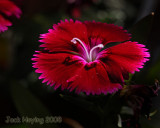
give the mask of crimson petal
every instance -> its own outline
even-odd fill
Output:
[[[91,38],[98,38],[102,40],[101,42],[105,45],[106,44],[112,42],[122,42],[130,39],[130,37],[131,39],[130,34],[128,34],[126,30],[123,30],[123,28],[115,25],[114,24],[110,24],[98,22],[92,21],[94,22],[85,21],[86,26],[88,31],[88,36]]]
[[[121,85],[118,83],[111,83],[109,79],[108,75],[104,67],[101,63],[97,61],[98,62],[91,62],[85,65],[85,67],[80,69],[79,72],[78,71],[76,75],[77,75],[76,80],[75,78],[73,82],[70,86],[71,90],[75,89],[76,87],[76,92],[78,93],[82,92],[86,92],[87,95],[92,94],[99,94],[103,93],[105,94],[109,93],[107,92],[112,93],[116,91],[121,88]],[[87,65],[88,68],[86,68]]]
[[[58,53],[54,54],[44,53],[38,51],[38,54],[34,54],[35,58],[32,58],[33,61],[37,61],[33,63],[33,67],[36,68],[37,68],[36,71],[38,73],[42,73],[39,79],[44,79],[43,82],[48,82],[48,84],[53,85],[55,84],[55,88],[60,87],[58,86],[62,85],[62,89],[64,89],[68,87],[69,78],[70,80],[80,68],[81,67],[84,65],[84,61],[78,56],[72,55],[73,54],[63,53]]]
[[[109,73],[111,69],[116,71],[115,72],[117,73],[114,73],[112,73],[112,75],[115,74],[114,76],[116,77],[116,74],[118,75],[119,73],[117,72],[121,71],[123,75],[123,71],[125,71],[124,74],[126,74],[126,70],[129,73],[134,73],[135,71],[139,71],[139,68],[143,68],[144,63],[150,59],[147,58],[151,56],[150,55],[147,51],[149,50],[145,48],[144,49],[145,45],[139,44],[137,42],[133,42],[129,41],[128,42],[122,43],[104,50],[100,53],[98,59],[105,63],[106,67],[108,67],[108,68]],[[116,67],[119,67],[119,70],[115,70],[116,68],[115,65],[119,65]]]
[[[86,46],[87,47],[89,47],[87,43],[88,43],[87,32],[86,26],[81,22],[80,21],[76,21],[74,22],[73,20],[67,21],[69,20],[65,20],[65,22],[61,21],[62,22],[57,25],[53,25],[53,29],[49,29],[49,32],[45,34],[41,34],[41,37],[39,38],[43,38],[39,41],[45,43],[41,45],[41,47],[45,47],[45,49],[49,50],[51,52],[65,52],[63,51],[71,52],[82,53],[83,51],[80,44],[79,43],[75,44],[72,44],[74,43],[70,41],[74,38],[76,38],[75,37],[80,39]]]
[[[39,52],[39,54],[34,54],[35,58],[32,58],[32,60],[37,62],[33,62],[33,67],[36,68],[36,72],[38,73],[42,73],[39,78],[39,79],[43,79],[43,83],[46,82],[52,86],[53,84],[55,89],[61,86],[62,90],[65,89],[70,89],[70,91],[74,90],[75,88],[77,93],[81,92],[82,91],[87,93],[85,94],[91,94],[89,93],[96,94],[105,93],[105,94],[109,92],[112,93],[122,87],[119,83],[111,83],[109,79],[108,75],[103,65],[99,62],[90,63],[86,63],[83,59],[78,56],[66,53],[59,53],[53,54],[43,53]]]

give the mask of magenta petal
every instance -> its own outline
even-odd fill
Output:
[[[22,13],[20,9],[11,1],[7,0],[0,0],[0,14],[1,12],[0,17],[0,32],[3,32],[9,28],[7,27],[12,25],[12,23],[11,22],[4,18],[1,14],[8,16],[12,16],[13,15],[17,17],[18,18],[20,18],[21,13]]]
[[[139,68],[143,68],[144,63],[150,59],[147,58],[151,56],[150,55],[148,51],[148,49],[144,48],[146,46],[136,43],[138,42],[134,42],[128,41],[129,42],[122,43],[118,45],[111,47],[101,52],[98,59],[99,59],[105,63],[107,66],[109,61],[110,62],[117,64],[122,70],[122,68],[129,73],[134,73],[135,71],[139,71]],[[111,65],[110,67],[112,67]]]
[[[65,20],[64,22],[62,21],[56,25],[53,26],[53,29],[49,29],[48,33],[44,34],[41,34],[40,38],[43,38],[39,41],[45,43],[40,46],[48,49],[49,51],[54,52],[65,52],[63,51],[71,52],[82,53],[83,51],[81,47],[82,46],[77,43],[76,45],[71,42],[72,39],[76,37],[77,38],[78,38],[86,44],[86,46],[88,46],[88,42],[87,31],[86,27],[83,23],[79,21],[75,21],[75,23],[73,20],[67,21],[69,20]]]
[[[0,33],[3,32],[9,28],[7,27],[12,25],[12,23],[11,22],[5,19],[4,19],[2,15],[0,15]]]
[[[22,12],[21,11],[12,1],[8,0],[0,0],[0,12],[3,13],[8,16],[14,15],[18,18],[20,18],[20,16]]]

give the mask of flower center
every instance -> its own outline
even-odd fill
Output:
[[[95,46],[89,51],[87,49],[85,45],[80,39],[75,37],[76,38],[74,38],[70,41],[75,44],[78,42],[83,48],[86,53],[87,58],[88,62],[90,62],[94,61],[93,58],[93,51],[98,48],[102,48],[105,46],[103,44],[99,44]]]

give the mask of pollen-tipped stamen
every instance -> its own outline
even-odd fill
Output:
[[[97,48],[104,48],[104,45],[103,44],[99,44],[95,46],[90,50],[89,57],[92,62],[92,58],[93,54],[92,56],[94,50]]]
[[[73,42],[75,45],[77,42],[78,41],[84,49],[86,53],[88,60],[89,58],[89,56],[88,51],[86,47],[82,41],[78,38],[74,38],[70,41]]]
[[[84,49],[85,50],[88,61],[91,62],[93,58],[92,59],[93,54],[92,56],[94,50],[97,48],[102,48],[105,46],[103,44],[99,44],[93,47],[90,51],[89,53],[86,47],[82,41],[78,38],[74,38],[70,41],[75,44],[78,42],[76,41],[78,41]]]

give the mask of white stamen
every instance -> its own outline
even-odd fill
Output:
[[[89,57],[92,62],[92,56],[93,50],[95,50],[97,48],[104,48],[104,45],[103,44],[99,44],[97,45],[90,50],[90,55],[89,53],[90,56]]]
[[[85,51],[88,59],[89,57],[88,51],[84,44],[81,40],[77,38],[74,38],[70,41],[73,42],[75,45],[77,42],[77,41],[81,44]]]
[[[78,42],[76,41],[78,41],[84,49],[86,53],[87,57],[90,63],[92,61],[92,57],[93,51],[94,50],[97,48],[102,48],[105,46],[103,44],[99,44],[93,47],[90,51],[89,53],[86,47],[82,41],[78,38],[74,38],[70,41],[75,44]]]
[[[74,39],[72,39],[71,42],[75,44],[78,42]]]

